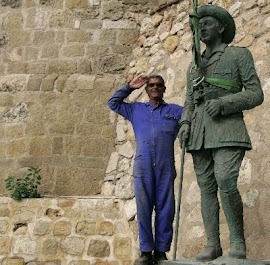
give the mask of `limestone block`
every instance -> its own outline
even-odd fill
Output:
[[[45,74],[46,70],[45,67],[46,69],[46,63],[40,62],[38,63],[31,63],[29,64],[28,73],[31,74]]]
[[[92,90],[94,89],[94,85],[96,78],[95,76],[91,75],[78,75],[77,78],[76,82],[77,86],[77,90],[79,91],[83,91]]]
[[[68,254],[71,255],[78,255],[82,254],[83,251],[85,246],[85,239],[81,237],[77,237],[71,236],[73,237],[68,237],[66,238],[62,241],[61,242],[60,246],[63,252]]]
[[[37,242],[36,241],[31,239],[31,238],[24,236],[22,236],[17,239],[16,240],[14,244],[13,253],[16,254],[22,254],[31,255],[35,254],[37,246]]]
[[[109,29],[105,29],[101,31],[99,35],[99,42],[107,45],[112,44],[114,44],[116,42],[116,38],[117,30]]]
[[[119,171],[123,171],[124,172],[128,170],[130,166],[130,160],[126,158],[124,158],[120,160],[118,165],[118,169]]]
[[[46,76],[44,75],[33,75],[35,76],[31,76],[28,80],[26,88],[27,91],[39,91],[40,89],[42,79]]]
[[[12,30],[14,31],[9,31],[9,44],[11,47],[15,47],[26,46],[30,45],[30,32],[21,30]]]
[[[152,18],[151,17],[154,26],[155,28],[159,26],[163,19],[163,16],[158,14],[154,14]]]
[[[16,223],[26,223],[30,221],[33,217],[34,216],[34,212],[32,210],[28,209],[25,208],[27,207],[20,207],[20,209],[15,211],[14,210],[13,217]]]
[[[91,62],[90,59],[80,59],[82,60],[78,61],[77,66],[77,72],[80,74],[90,74],[92,70]]]
[[[119,258],[120,260],[127,261],[131,261],[132,249],[131,239],[126,237],[115,237],[114,242],[113,240],[114,251],[115,257]]]
[[[18,30],[22,29],[24,19],[23,18],[23,14],[20,12],[14,12],[16,13],[11,13],[7,16],[6,20],[7,19],[5,28],[9,31]]]
[[[149,68],[149,58],[146,57],[142,57],[138,59],[136,66],[137,70],[137,74],[143,73],[147,72],[147,71]]]
[[[115,196],[122,199],[132,199],[134,196],[134,190],[133,181],[133,177],[129,175],[125,175],[127,176],[124,176],[116,182],[115,189]]]
[[[106,171],[106,175],[107,174],[115,170],[116,170],[119,158],[119,154],[117,152],[113,152],[111,155]]]
[[[11,238],[7,237],[0,236],[0,255],[5,255],[5,256],[9,254],[10,244],[10,239]],[[1,230],[1,226],[0,228]]]
[[[41,91],[53,91],[54,87],[55,80],[56,80],[58,75],[54,74],[49,74],[51,75],[48,75],[42,79],[41,84]]]
[[[42,221],[38,222],[38,220],[35,224],[35,226],[33,232],[34,235],[40,236],[48,234],[51,226],[51,222],[47,221]]]
[[[101,194],[105,196],[114,196],[115,190],[115,186],[111,181],[107,181],[102,185],[102,189]]]
[[[55,59],[59,57],[60,49],[59,51],[59,46],[57,45],[47,45],[43,47],[42,46],[41,58],[46,59]]]
[[[76,233],[80,235],[94,235],[96,231],[96,226],[97,226],[96,222],[92,221],[94,222],[84,221],[80,221],[82,222],[78,222],[76,226]]]
[[[102,74],[105,73],[117,74],[122,73],[126,66],[128,62],[126,55],[110,55],[100,58],[102,59],[98,62],[97,69],[98,73]]]
[[[256,189],[252,189],[242,195],[243,204],[249,208],[254,208],[257,200],[258,200],[259,195],[260,195],[258,190]]]
[[[22,131],[23,129],[21,124],[7,124],[5,130],[6,134],[6,138],[21,137],[23,136],[23,131]]]
[[[4,258],[2,262],[3,265],[24,265],[24,259],[22,258]]]
[[[136,201],[134,197],[132,200],[127,200],[124,205],[125,211],[127,218],[128,221],[130,221],[134,220],[135,217],[137,212],[136,203]]]
[[[127,158],[132,158],[134,154],[134,150],[132,149],[134,149],[132,143],[129,141],[128,141],[120,147],[118,153],[123,156]]]
[[[19,140],[14,140],[10,141],[7,145],[7,156],[11,158],[14,158],[22,156],[26,153],[26,144],[25,139],[17,139]]]
[[[51,155],[52,153],[52,140],[48,137],[35,137],[31,139],[30,140],[29,146],[30,144],[29,150],[29,154],[31,155],[40,156],[44,156]]]
[[[104,240],[95,239],[90,241],[89,246],[87,251],[87,255],[94,257],[109,257],[110,255],[110,246],[108,241]]]
[[[65,57],[69,58],[70,57],[80,57],[78,56],[82,57],[84,54],[84,44],[79,45],[77,44],[71,44],[73,45],[62,46],[61,51],[62,56]]]
[[[72,226],[70,222],[68,221],[58,221],[60,222],[56,222],[54,228],[53,232],[54,236],[67,236],[71,234],[71,230]]]
[[[102,221],[104,222],[99,223],[97,230],[97,233],[100,235],[108,236],[112,236],[114,233],[114,226],[112,222],[106,221]]]
[[[102,28],[105,29],[136,29],[137,27],[136,23],[132,21],[127,20],[113,21],[108,20],[104,20],[103,23]]]
[[[84,43],[91,42],[92,40],[92,33],[86,31],[80,30],[71,30],[73,31],[68,31],[66,34],[66,39],[68,44],[73,43]]]
[[[140,30],[140,34],[145,36],[146,37],[153,36],[155,33],[155,28],[153,22],[151,18],[146,17],[146,18],[143,19]]]
[[[39,30],[41,31],[36,31],[34,32],[33,43],[34,45],[39,46],[51,45],[54,44],[55,40],[55,32],[53,31],[43,31]]]
[[[9,227],[9,222],[7,220],[3,219],[4,220],[0,220],[0,234],[5,234],[7,231]]]
[[[59,154],[59,155],[63,153],[63,137],[55,137],[53,138],[52,149],[52,153],[55,154]]]
[[[234,17],[238,16],[240,11],[240,8],[242,4],[243,3],[239,1],[237,2],[231,6],[230,6],[229,10],[228,10],[230,14]]]
[[[179,43],[179,39],[178,36],[171,36],[167,38],[163,44],[164,48],[171,53],[174,52],[174,51],[177,47]]]
[[[254,18],[258,16],[260,14],[260,10],[257,6],[257,8],[255,8],[249,11],[244,12],[242,16],[245,21],[249,21]]]
[[[27,74],[28,72],[29,65],[28,63],[20,62],[11,62],[13,63],[8,63],[7,68],[7,73],[10,74]]]
[[[88,0],[67,0],[66,3],[66,7],[70,9],[80,8],[84,8],[88,6]]]
[[[57,60],[53,61],[50,61],[48,64],[48,73],[51,74],[55,73],[56,74],[69,74],[76,73],[77,65],[75,61],[67,60]]]
[[[90,261],[82,260],[78,261],[72,261],[67,265],[90,265]]]
[[[121,30],[118,34],[117,42],[122,44],[125,45],[133,45],[135,43],[139,36],[139,31],[135,29],[130,29],[128,30]]]
[[[64,89],[68,75],[58,75],[58,77],[55,81],[55,88],[58,92],[62,92]]]
[[[110,1],[104,2],[103,1],[101,6],[102,10],[102,18],[105,19],[118,20],[122,18],[123,16],[123,6],[122,2],[121,2],[114,0],[110,0]]]

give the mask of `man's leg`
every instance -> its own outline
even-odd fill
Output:
[[[155,248],[154,246],[155,251],[160,258],[165,257],[165,255],[159,253],[164,253],[170,250],[173,234],[173,223],[175,211],[174,185],[175,175],[176,175],[174,165],[174,164],[169,162],[166,166],[161,168],[157,167],[155,170]]]
[[[236,147],[225,147],[227,148],[222,148],[214,150],[215,168],[215,173],[220,190],[222,205],[228,224],[230,232],[230,239],[231,245],[229,255],[234,258],[246,258],[246,251],[244,235],[243,220],[243,206],[241,198],[237,186],[237,181],[241,164],[245,153],[244,149]]]
[[[222,255],[222,250],[220,245],[219,222],[219,204],[217,196],[217,192],[218,186],[214,174],[214,162],[212,156],[212,149],[200,149],[202,150],[192,152],[194,167],[197,177],[197,181],[201,191],[201,211],[205,230],[207,238],[207,245],[200,253],[197,257],[198,260],[207,261],[213,260]]]
[[[141,253],[141,256],[135,260],[134,265],[149,265],[153,263],[152,256],[152,251],[154,248],[154,243],[152,229],[152,215],[154,204],[154,182],[153,184],[154,177],[154,173],[151,166],[151,162],[144,159],[137,159],[134,164],[134,168],[133,172],[134,176],[134,187],[135,195],[137,210],[137,220],[139,236],[139,245]]]

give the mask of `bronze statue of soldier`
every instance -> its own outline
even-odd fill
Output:
[[[199,22],[198,26],[201,41],[206,44],[206,50],[201,54],[203,75],[197,84],[198,72],[192,63],[187,73],[187,89],[183,115],[180,123],[181,127],[179,134],[180,142],[186,141],[187,151],[191,153],[198,184],[201,192],[201,211],[207,239],[207,246],[197,255],[197,260],[209,261],[223,255],[220,242],[219,223],[219,204],[217,193],[219,188],[222,206],[228,224],[230,235],[230,247],[229,256],[233,258],[246,259],[246,248],[243,224],[243,204],[237,186],[237,181],[240,167],[246,151],[252,148],[250,139],[243,118],[243,110],[251,109],[261,104],[264,98],[260,82],[255,69],[253,58],[249,50],[243,47],[229,46],[235,35],[235,24],[231,15],[223,8],[213,5],[205,5],[197,8]]]

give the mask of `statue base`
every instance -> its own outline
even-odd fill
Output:
[[[160,262],[159,265],[270,265],[270,261],[262,261],[243,259],[237,259],[226,257],[220,257],[216,259],[208,262],[204,262],[195,260],[188,259],[184,260],[175,260],[171,261],[169,260]]]

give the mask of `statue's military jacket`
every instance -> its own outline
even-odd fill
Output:
[[[256,72],[252,55],[247,48],[230,46],[222,43],[212,54],[206,61],[204,53],[202,55],[204,63],[204,74],[206,78],[210,78],[230,80],[239,84],[239,87],[237,91],[228,85],[212,84],[206,82],[202,82],[203,90],[202,98],[198,102],[195,100],[196,92],[194,89],[192,80],[197,77],[194,69],[190,67],[187,73],[187,85],[186,98],[184,106],[184,111],[181,121],[191,124],[191,128],[187,148],[188,151],[198,150],[201,148],[216,148],[230,146],[238,146],[247,149],[252,148],[250,139],[243,118],[243,110],[251,109],[263,102],[263,93],[259,79]],[[218,99],[221,104],[221,113],[217,116],[213,118],[205,111],[205,102],[212,99]]]

